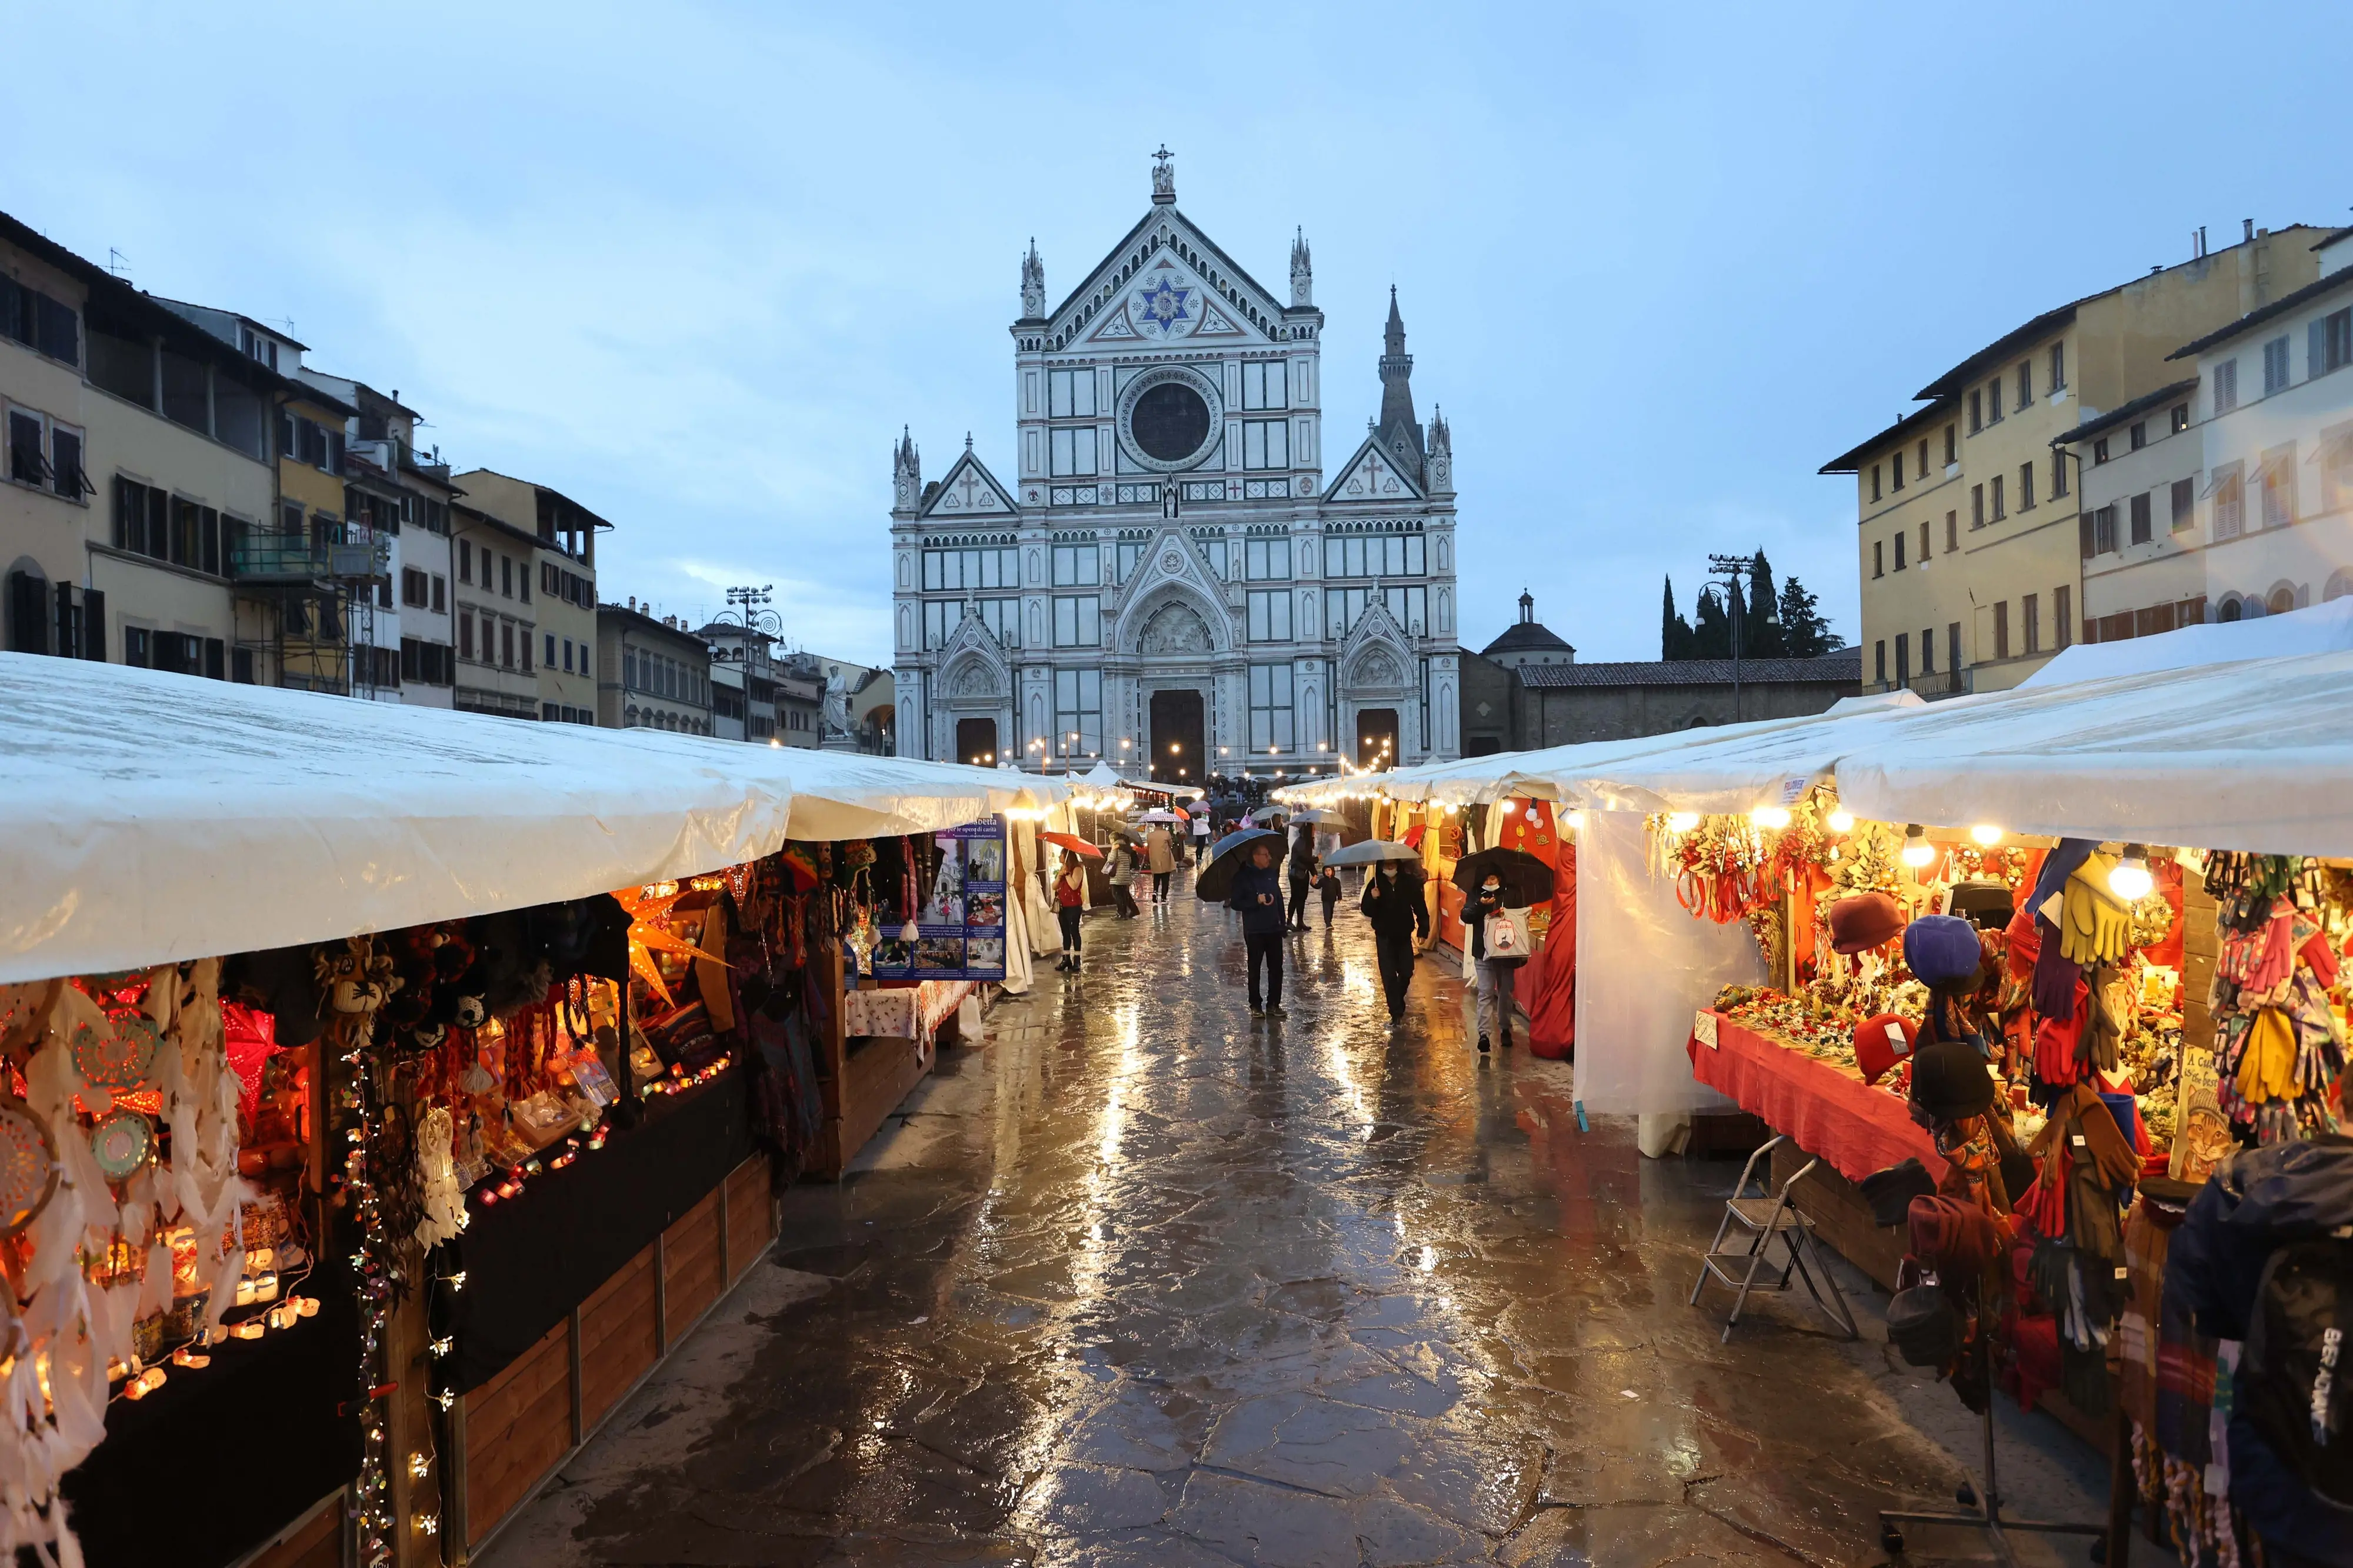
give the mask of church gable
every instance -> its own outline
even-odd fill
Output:
[[[1163,528],[1141,553],[1116,623],[1114,647],[1143,653],[1209,653],[1230,643],[1232,629],[1220,586],[1209,574],[1198,552],[1176,527]]]
[[[1272,297],[1172,208],[1155,208],[1055,311],[1050,346],[1059,349],[1075,344],[1145,347],[1196,340],[1241,346],[1271,342],[1283,310]]]
[[[1345,640],[1338,661],[1344,691],[1388,690],[1409,684],[1407,672],[1412,668],[1412,656],[1407,638],[1385,603],[1377,600],[1366,607]]]
[[[973,518],[1011,521],[1018,510],[1010,494],[994,478],[968,447],[940,481],[927,489],[921,514],[923,519],[965,521]]]
[[[1421,490],[1393,456],[1370,436],[1343,467],[1325,492],[1330,501],[1364,501],[1390,503],[1425,499]]]

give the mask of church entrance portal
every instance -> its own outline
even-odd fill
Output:
[[[993,718],[962,718],[956,723],[956,760],[964,763],[993,767],[998,762],[997,721]]]
[[[1150,779],[1156,783],[1201,784],[1207,772],[1205,708],[1202,693],[1190,689],[1155,691],[1151,696],[1149,711]]]
[[[1397,762],[1398,710],[1384,708],[1359,710],[1356,721],[1356,765],[1368,769]]]

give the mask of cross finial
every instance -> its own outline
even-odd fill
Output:
[[[1155,162],[1152,174],[1153,197],[1156,204],[1169,204],[1175,200],[1173,166],[1171,163],[1172,154],[1164,142],[1154,155]]]
[[[968,454],[973,449],[974,440],[972,434],[968,431],[965,437],[965,449]]]

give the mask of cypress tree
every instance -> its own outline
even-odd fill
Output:
[[[1731,654],[1731,626],[1727,607],[1715,584],[1703,589],[1698,600],[1693,626],[1691,657],[1701,658],[1728,658]]]
[[[1753,560],[1749,595],[1741,628],[1741,650],[1744,658],[1782,657],[1786,652],[1786,634],[1778,614],[1778,598],[1772,569],[1761,546]]]

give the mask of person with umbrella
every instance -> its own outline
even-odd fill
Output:
[[[1113,842],[1106,863],[1106,876],[1113,890],[1115,913],[1122,920],[1136,918],[1140,911],[1134,898],[1130,884],[1135,875],[1138,858],[1135,847],[1124,829],[1115,830]]]
[[[1291,889],[1289,921],[1291,929],[1304,932],[1309,927],[1304,916],[1308,900],[1314,882],[1317,858],[1314,847],[1314,827],[1309,825],[1302,825],[1296,830],[1290,858],[1289,875]]]
[[[1065,848],[1053,889],[1063,950],[1056,969],[1074,973],[1080,971],[1081,925],[1086,894],[1086,881],[1082,859],[1077,852]]]
[[[1430,936],[1431,926],[1424,882],[1415,853],[1400,845],[1368,840],[1366,844],[1336,851],[1335,859],[1373,858],[1374,864],[1366,877],[1359,905],[1375,934],[1377,960],[1392,1025],[1401,1023],[1419,943]]]
[[[1206,861],[1210,843],[1211,826],[1208,804],[1204,801],[1197,803],[1190,814],[1190,829],[1195,853],[1195,863],[1197,868]]]
[[[1466,856],[1457,862],[1454,881],[1469,894],[1462,919],[1468,930],[1464,958],[1476,981],[1476,1016],[1479,1052],[1488,1053],[1493,1038],[1510,1050],[1516,970],[1527,961],[1530,944],[1526,906],[1531,897],[1551,897],[1552,869],[1525,851],[1498,847]]]
[[[1164,821],[1155,820],[1146,841],[1145,855],[1153,880],[1153,899],[1155,903],[1166,902],[1170,877],[1175,868],[1175,851],[1172,838]]]
[[[1283,977],[1282,937],[1287,925],[1280,878],[1274,865],[1280,836],[1262,832],[1245,843],[1235,845],[1219,857],[1220,862],[1239,854],[1245,862],[1233,871],[1225,903],[1243,917],[1250,1010],[1253,1016],[1285,1017],[1282,998]],[[1217,861],[1203,875],[1217,869]]]

